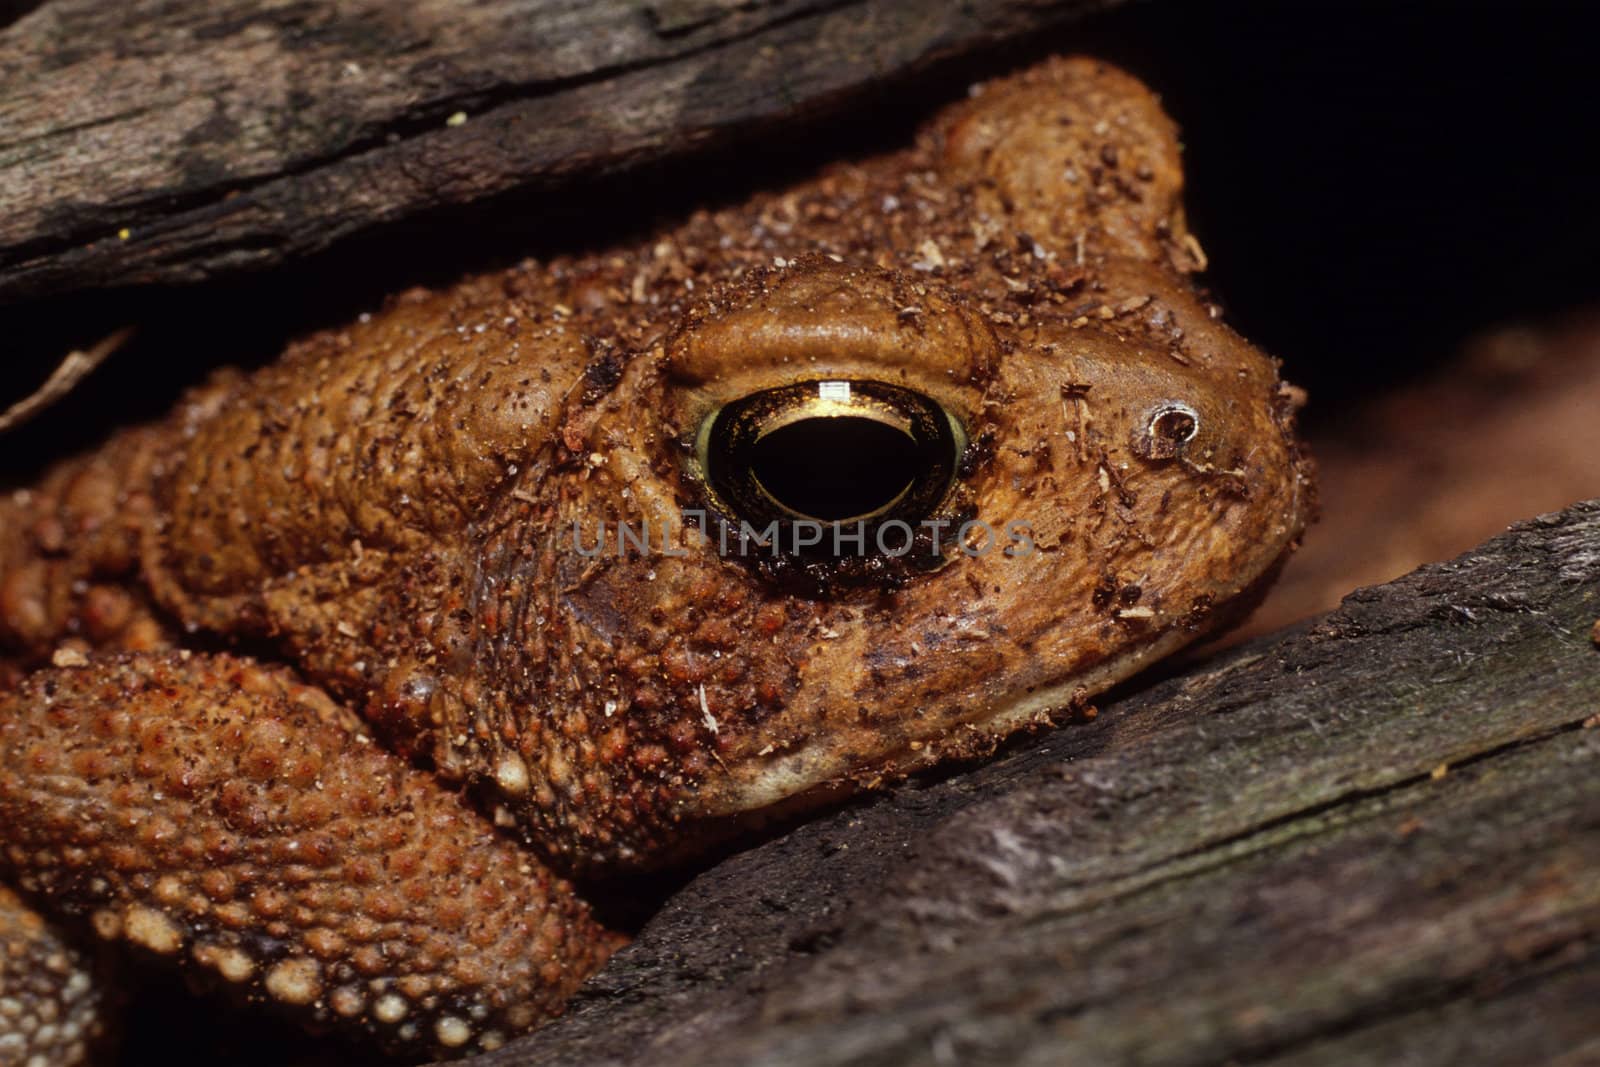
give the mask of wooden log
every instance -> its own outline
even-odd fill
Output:
[[[990,1063],[1575,1064],[1600,1055],[1600,500],[1526,523],[1458,559],[1352,595],[1332,614],[1105,705],[1093,723],[1045,732],[986,767],[883,792],[719,864],[678,893],[554,1026],[474,1063],[476,1067],[568,1063],[625,1065]]]
[[[955,54],[1038,31],[1119,0],[541,0],[485,0],[477,3],[302,0],[47,0],[0,29],[0,304],[76,288],[199,281],[233,270],[271,266],[386,222],[524,187],[539,187],[676,153],[759,126],[838,106],[864,89]]]

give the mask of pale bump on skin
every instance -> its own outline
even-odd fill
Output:
[[[238,984],[249,980],[255,972],[255,963],[248,954],[237,948],[212,944],[197,944],[192,952],[196,962],[214,971],[229,983]]]
[[[139,947],[160,955],[173,955],[183,946],[183,935],[178,925],[161,912],[151,908],[136,905],[128,908],[121,929],[126,939]]]
[[[64,939],[13,892],[0,886],[0,1064],[63,1067],[92,1063],[105,1035],[106,992],[85,951]]]
[[[473,1030],[465,1020],[454,1016],[445,1016],[437,1019],[434,1025],[436,1039],[439,1045],[448,1049],[461,1048],[472,1036]]]
[[[320,968],[314,960],[302,958],[294,958],[275,963],[268,972],[264,982],[265,990],[277,1001],[286,1005],[301,1006],[312,1004],[323,992]]]
[[[373,1009],[374,1016],[381,1022],[392,1025],[398,1023],[405,1018],[409,1008],[407,1001],[396,993],[385,993],[378,998]]]
[[[367,1000],[359,988],[349,985],[336,987],[329,995],[329,1003],[334,1012],[341,1017],[348,1018],[358,1016],[366,1010]]]
[[[318,1026],[334,1023],[420,1055],[487,1047],[548,1019],[620,940],[599,927],[565,880],[664,865],[773,814],[882,784],[942,759],[983,756],[1008,734],[1058,722],[1090,696],[1239,615],[1291,550],[1313,509],[1311,470],[1292,432],[1297,397],[1191,284],[1205,256],[1184,223],[1178,135],[1147,88],[1108,65],[1077,59],[1044,62],[945,109],[901,152],[830,167],[792,188],[693,216],[640,242],[397,295],[381,312],[301,341],[256,375],[222,372],[159,425],[130,430],[0,503],[0,873],[118,942],[229,977],[230,992]],[[941,513],[1032,524],[1031,556],[948,554],[930,570],[851,582],[723,560],[705,540],[672,557],[582,558],[559,541],[574,522],[660,523],[707,500],[689,457],[710,413],[756,390],[839,378],[887,382],[938,403],[968,441]],[[270,648],[283,669],[181,650],[194,632]]]
[[[509,798],[520,798],[526,795],[531,785],[526,764],[519,755],[513,752],[502,753],[495,769],[495,782],[501,793]]]

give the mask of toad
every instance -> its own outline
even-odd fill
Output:
[[[1296,543],[1311,509],[1310,471],[1292,432],[1297,397],[1269,359],[1230,330],[1190,281],[1205,257],[1184,224],[1177,134],[1148,89],[1106,64],[1071,58],[979,87],[896,154],[830,168],[795,188],[693,216],[637,245],[531,263],[434,292],[411,291],[347,327],[302,340],[257,374],[222,373],[157,425],[132,428],[0,502],[0,872],[17,893],[3,892],[8,1052],[70,1063],[92,1042],[96,993],[36,911],[204,978],[233,996],[412,1055],[488,1049],[548,1019],[619,944],[573,886],[677,861],[747,828],[948,760],[982,757],[1008,735],[1071,715],[1090,696],[1240,615]]]

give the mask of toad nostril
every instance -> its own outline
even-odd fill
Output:
[[[696,451],[708,487],[717,503],[733,518],[752,523],[810,520],[823,523],[900,519],[914,521],[935,511],[953,480],[964,439],[960,426],[937,402],[912,390],[873,381],[810,381],[759,392],[729,403],[705,421]]]
[[[1199,415],[1193,407],[1180,401],[1167,401],[1150,412],[1144,431],[1135,433],[1132,445],[1135,454],[1154,460],[1166,460],[1174,457],[1198,434],[1200,424]]]
[[[1150,421],[1150,432],[1152,436],[1168,443],[1175,447],[1192,440],[1198,431],[1199,423],[1198,414],[1188,405],[1180,403],[1173,403],[1156,410]]]

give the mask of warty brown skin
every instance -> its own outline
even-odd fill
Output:
[[[1054,60],[980,91],[937,117],[907,151],[830,169],[799,187],[693,218],[635,247],[540,263],[393,300],[379,315],[299,343],[258,375],[222,374],[159,426],[132,430],[0,505],[0,866],[44,908],[87,916],[101,937],[135,942],[309,1021],[340,1023],[398,1045],[447,1052],[490,1044],[547,1016],[614,945],[563,880],[667,862],[766,812],[799,807],[949,758],[980,755],[1215,627],[1275,572],[1312,510],[1309,468],[1292,434],[1293,397],[1271,361],[1223,325],[1187,279],[1203,257],[1184,227],[1177,135],[1151,93],[1128,76],[1090,60]],[[937,568],[752,565],[689,533],[676,553],[582,553],[598,521],[683,527],[682,512],[709,502],[692,458],[699,425],[721,405],[765,388],[824,380],[886,381],[939,401],[971,441],[938,515],[1028,524],[1034,551],[968,554],[948,536]],[[222,635],[272,647],[282,666],[184,650],[193,635]],[[1174,439],[1160,416],[1178,403],[1195,416],[1192,439]]]

